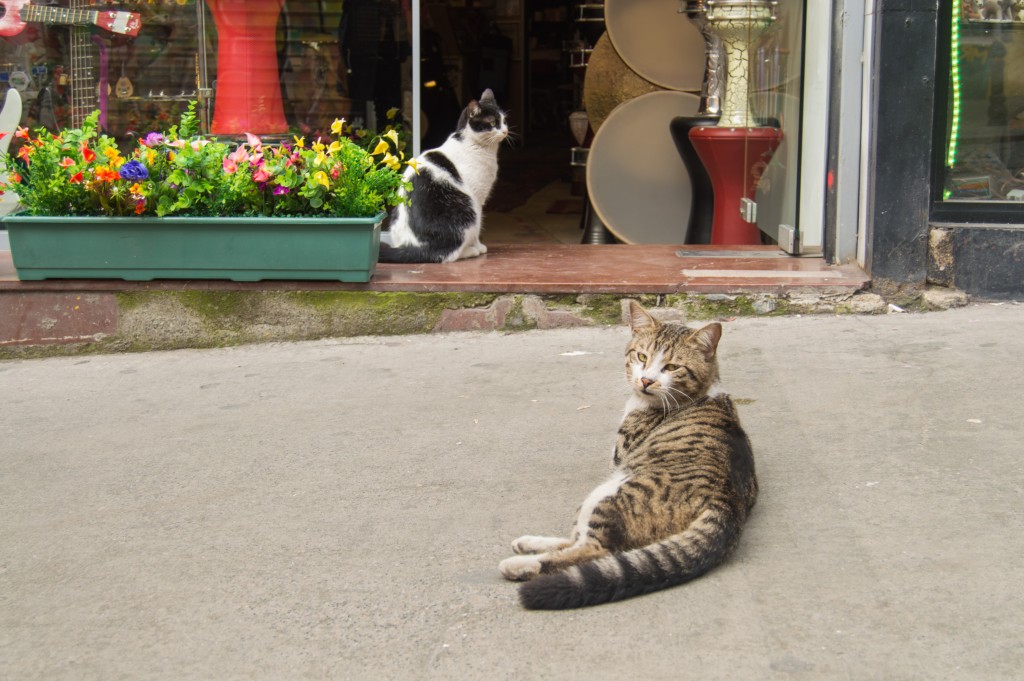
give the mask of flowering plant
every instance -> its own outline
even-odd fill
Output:
[[[236,145],[199,135],[194,102],[181,117],[181,122],[166,133],[153,132],[139,139],[130,153],[121,152],[115,139],[99,132],[98,111],[87,117],[79,129],[62,130],[58,135],[39,128],[34,136],[23,128],[14,133],[24,141],[16,153],[17,161],[5,158],[9,182],[0,188],[15,190],[27,214],[57,216],[83,215],[285,216],[371,217],[403,201],[403,165],[416,166],[413,160],[406,161],[397,131],[393,128],[362,146],[342,134],[348,129],[343,120],[336,120],[331,128],[336,140],[294,138],[276,145],[264,144],[259,137],[247,133],[245,142]]]

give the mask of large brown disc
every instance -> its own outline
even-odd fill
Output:
[[[638,75],[627,66],[616,51],[607,33],[598,39],[587,65],[583,91],[583,100],[592,128],[595,133],[614,108],[624,102],[648,93],[664,89]]]

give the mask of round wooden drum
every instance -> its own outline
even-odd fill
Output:
[[[606,30],[616,50],[627,65],[641,77],[659,86],[672,90],[700,92],[706,67],[705,41],[701,32],[685,13],[678,13],[679,3],[668,0],[605,0],[605,18]]]
[[[700,103],[699,95],[666,90],[645,94],[616,106],[595,135],[588,156],[586,181],[590,199],[595,212],[610,232],[625,243],[670,244],[686,244],[692,202],[692,185],[689,174],[677,149],[670,130],[671,121],[676,117],[697,115]]]

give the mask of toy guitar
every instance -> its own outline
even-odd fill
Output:
[[[58,7],[32,7],[29,0],[0,0],[0,4],[4,9],[4,14],[0,19],[0,36],[11,36],[20,33],[28,22],[39,22],[53,24],[70,24],[81,25],[92,24],[113,33],[132,36],[136,36],[141,28],[141,16],[137,13],[123,11],[103,10],[71,9]]]

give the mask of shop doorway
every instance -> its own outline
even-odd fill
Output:
[[[509,113],[516,140],[502,151],[500,179],[487,208],[485,231],[488,241],[585,243],[786,245],[783,250],[798,253],[800,220],[798,202],[801,161],[800,137],[806,106],[803,95],[804,7],[753,2],[744,50],[750,95],[748,127],[775,128],[770,151],[746,143],[739,154],[744,165],[735,179],[745,192],[718,213],[741,216],[746,228],[742,237],[720,242],[711,238],[712,193],[700,160],[686,162],[678,132],[669,128],[674,118],[692,118],[705,110],[700,101],[706,70],[705,37],[695,21],[679,8],[703,3],[667,3],[662,0],[608,0],[594,4],[564,0],[421,0],[421,38],[423,46],[424,149],[441,140],[435,113],[427,103],[447,87],[460,106],[490,87]],[[698,225],[702,211],[706,224]]]
[[[499,0],[456,3],[432,0],[421,0],[421,58],[423,149],[436,146],[450,133],[458,117],[450,115],[453,106],[458,109],[490,88],[509,117],[511,137],[501,150],[499,178],[486,208],[485,239],[489,243],[580,243],[583,235],[584,179],[583,167],[572,165],[572,148],[577,144],[569,129],[569,114],[582,108],[582,78],[571,66],[567,49],[581,35],[570,11],[574,3],[551,0]]]

